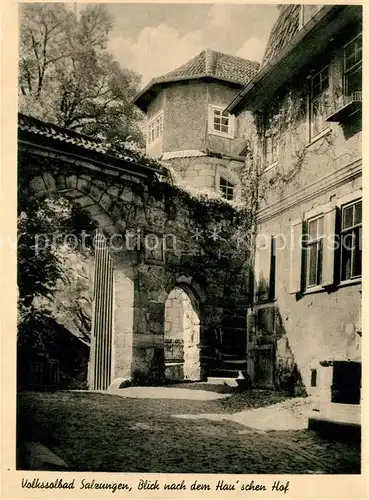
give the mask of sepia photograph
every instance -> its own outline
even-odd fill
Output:
[[[16,413],[16,471],[140,473],[136,490],[159,490],[159,482],[143,474],[183,474],[183,482],[166,478],[165,490],[288,493],[290,482],[277,477],[269,484],[249,475],[358,475],[362,474],[361,415],[362,391],[362,52],[363,6],[349,4],[74,3],[18,3],[17,270]],[[97,479],[78,481],[60,473],[40,480],[35,472],[23,474],[22,489],[74,488],[131,491],[131,483]],[[206,478],[209,474],[221,474],[212,487]]]

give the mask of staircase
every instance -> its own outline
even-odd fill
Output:
[[[226,384],[234,386],[238,385],[235,379],[243,378],[241,372],[246,371],[247,365],[246,359],[240,359],[239,355],[231,354],[222,354],[220,359],[216,360],[213,365],[209,367],[208,373],[207,382],[213,384],[219,384],[223,385]]]

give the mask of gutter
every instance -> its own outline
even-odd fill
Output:
[[[324,18],[328,14],[337,8],[343,8],[347,6],[345,5],[326,6],[319,10],[306,25],[302,27],[294,38],[268,63],[257,74],[251,82],[246,85],[235,97],[227,107],[226,110],[231,114],[239,115],[238,109],[247,94],[249,94],[271,71],[277,65],[292,51],[294,47],[300,43],[307,34],[313,30]]]
[[[180,76],[171,78],[167,80],[153,79],[137,94],[133,100],[133,103],[143,111],[145,110],[139,105],[139,101],[143,98],[145,94],[149,92],[157,85],[168,85],[176,82],[193,80],[210,79],[227,83],[241,87],[245,86],[243,82],[238,81],[224,77],[216,76],[214,74],[206,73],[201,74],[186,76]],[[147,109],[147,106],[144,108]]]
[[[245,162],[246,158],[245,156],[230,154],[226,153],[222,153],[214,150],[210,150],[209,148],[205,148],[207,149],[203,150],[207,155],[220,158],[223,159],[227,159],[236,161]]]

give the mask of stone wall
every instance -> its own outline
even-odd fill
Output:
[[[184,183],[192,188],[196,188],[200,190],[208,190],[214,192],[219,192],[220,177],[232,183],[235,187],[234,196],[234,200],[239,201],[241,198],[241,188],[240,179],[243,166],[243,161],[238,161],[208,156],[203,157],[185,158],[178,158],[168,161],[176,174]]]
[[[199,304],[201,377],[204,377],[216,359],[216,331],[223,330],[224,339],[238,338],[234,348],[241,357],[245,356],[246,329],[245,321],[248,301],[247,254],[236,238],[237,230],[242,222],[242,216],[224,201],[199,200],[163,181],[152,178],[148,183],[126,172],[70,156],[64,152],[47,153],[42,147],[19,151],[20,180],[20,204],[25,197],[45,196],[53,192],[71,198],[94,218],[105,233],[114,263],[114,287],[113,378],[133,379],[140,383],[162,383],[164,379],[164,350],[165,302],[172,289],[178,286],[194,295]],[[244,319],[236,324],[233,318]]]

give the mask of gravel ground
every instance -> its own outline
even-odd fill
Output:
[[[227,415],[271,404],[288,404],[287,397],[267,391],[244,393],[231,392],[229,397],[215,400],[125,398],[116,395],[78,392],[72,393],[23,393],[19,395],[18,408],[18,468],[30,469],[22,452],[24,442],[41,442],[53,450],[75,471],[140,472],[165,473],[190,473],[295,474],[318,473],[341,474],[360,472],[360,450],[353,445],[328,441],[307,430],[271,431],[256,430],[227,419],[210,420],[205,418],[193,419],[177,418],[173,415],[199,415],[204,414]],[[289,400],[293,404],[301,409],[303,403],[296,400]]]

